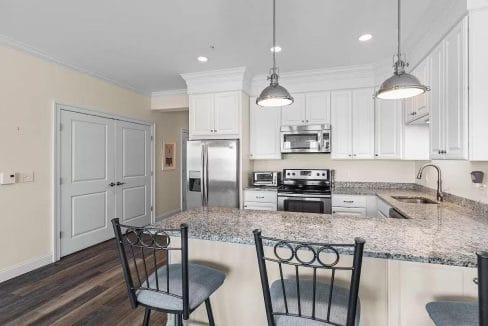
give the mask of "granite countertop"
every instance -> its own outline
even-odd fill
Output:
[[[391,196],[423,196],[431,199],[435,199],[431,192],[409,189],[363,189],[361,194],[376,195],[408,217],[408,219],[399,219],[375,217],[363,217],[339,215],[257,211],[222,208],[194,209],[182,212],[156,223],[157,227],[177,227],[182,223],[188,223],[190,238],[249,244],[253,244],[253,229],[261,229],[265,236],[304,241],[311,241],[337,243],[352,243],[355,236],[366,239],[365,256],[429,263],[471,267],[476,267],[476,257],[475,252],[488,249],[488,215],[450,203],[432,204],[410,204],[397,201]],[[347,192],[356,194],[360,192],[358,189]]]

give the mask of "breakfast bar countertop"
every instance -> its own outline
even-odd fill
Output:
[[[352,243],[355,236],[366,239],[365,255],[371,257],[470,267],[476,267],[476,257],[475,252],[488,249],[488,216],[452,203],[430,204],[410,204],[397,201],[391,196],[420,196],[435,199],[432,194],[415,190],[393,189],[377,189],[371,192],[406,215],[409,219],[400,219],[376,217],[362,217],[341,215],[259,211],[224,208],[202,208],[187,210],[157,222],[156,226],[168,228],[177,227],[182,223],[188,224],[190,238],[247,244],[253,244],[253,229],[261,229],[265,236],[303,241],[339,243]]]

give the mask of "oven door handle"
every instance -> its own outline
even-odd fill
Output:
[[[296,198],[301,198],[304,200],[306,200],[310,198],[320,199],[327,198],[331,198],[331,195],[312,195],[294,194],[278,194],[278,197],[281,198],[291,197]]]

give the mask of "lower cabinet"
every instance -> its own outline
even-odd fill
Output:
[[[336,215],[343,215],[363,217],[368,217],[376,216],[376,206],[377,196],[350,195],[332,194],[332,213]]]
[[[244,209],[254,210],[277,211],[277,190],[271,189],[244,189]]]

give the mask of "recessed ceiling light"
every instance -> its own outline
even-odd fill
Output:
[[[208,58],[204,56],[200,56],[196,59],[200,62],[207,62],[208,60]]]
[[[275,47],[271,47],[270,50],[271,52],[275,52],[277,53],[282,51],[282,48],[279,46],[273,46]]]
[[[371,40],[373,36],[370,34],[364,34],[360,36],[359,36],[358,40],[362,42],[365,42]]]

